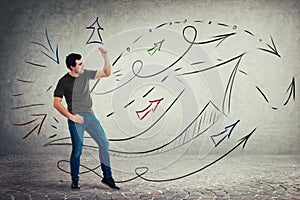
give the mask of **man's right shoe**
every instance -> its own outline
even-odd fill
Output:
[[[113,178],[106,178],[104,177],[101,182],[106,185],[113,189],[118,190],[119,190],[121,189],[117,186],[116,186]]]
[[[79,181],[77,180],[72,180],[71,188],[74,189],[80,189]]]

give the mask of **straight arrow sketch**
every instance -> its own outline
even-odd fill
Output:
[[[30,43],[36,44],[42,47],[48,51],[50,53],[52,53],[56,55],[53,57],[47,53],[46,53],[43,51],[41,51],[42,53],[53,61],[58,64],[60,63],[59,61],[58,50],[58,46],[57,44],[56,49],[55,53],[52,47],[51,43],[48,36],[47,27],[45,31],[46,33],[46,37],[48,44],[50,48],[50,49],[48,48],[44,45],[38,42],[32,42]],[[37,66],[41,66],[45,67],[42,65],[35,64],[33,63],[28,62],[26,63],[32,64]]]
[[[230,125],[225,127],[225,130],[217,134],[210,136],[216,148],[226,137],[230,138],[232,132],[235,127],[240,121],[241,120],[237,120],[236,122]],[[217,141],[217,138],[220,138],[221,135],[223,137]],[[228,134],[225,134],[226,133]]]
[[[289,92],[288,98],[287,99],[283,105],[286,105],[289,101],[292,96],[294,101],[295,101],[295,77],[293,77],[292,81],[288,88],[286,92],[287,93]]]
[[[147,51],[149,54],[150,55],[152,56],[152,54],[153,56],[156,51],[160,51],[162,44],[165,40],[163,39],[162,41],[154,43],[154,47],[152,47],[152,48],[147,50]]]
[[[41,122],[34,127],[30,132],[25,135],[22,139],[25,139],[33,132],[39,127],[38,131],[38,135],[40,134],[41,130],[42,127],[45,120],[47,116],[47,114],[31,114],[31,116],[43,117]],[[34,119],[28,122],[19,124],[14,124],[12,125],[19,126],[25,126],[34,122],[39,119],[37,118]]]
[[[270,36],[271,38],[272,46],[266,43],[266,45],[271,49],[259,48],[257,49],[273,54],[279,57],[281,57],[277,49],[273,40],[272,36]]]
[[[159,104],[164,98],[160,98],[162,99],[152,100],[150,100],[149,103],[150,103],[145,109],[138,111],[136,111],[136,113],[139,119],[142,120],[152,111],[152,112],[156,112],[155,111]]]

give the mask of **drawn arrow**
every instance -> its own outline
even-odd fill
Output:
[[[164,98],[160,98],[162,99],[152,100],[150,100],[149,103],[150,103],[145,109],[138,111],[136,111],[136,113],[139,119],[142,120],[152,111],[152,112],[156,112],[155,111],[159,104]]]
[[[31,114],[31,116],[39,116],[37,117],[43,116],[43,118],[41,122],[33,128],[30,132],[25,135],[22,139],[25,139],[33,132],[39,127],[38,131],[38,135],[40,134],[41,130],[42,127],[45,120],[47,116],[47,114]],[[38,118],[35,119],[25,123],[19,124],[14,124],[12,125],[19,126],[24,126],[32,123],[36,121]]]
[[[250,137],[256,130],[256,128],[255,128],[247,135],[239,140],[239,141],[236,145],[223,155],[217,159],[210,163],[197,170],[194,171],[178,177],[166,179],[149,179],[142,176],[142,175],[146,173],[139,173],[138,170],[142,168],[146,169],[146,172],[148,169],[144,167],[139,168],[136,168],[135,172],[138,177],[146,181],[153,182],[161,182],[174,181],[180,179],[185,178],[194,174],[198,173],[203,170],[211,166],[219,161],[228,155],[238,147],[243,144],[242,149],[244,149],[247,142]]]
[[[238,122],[239,124],[240,120],[237,120],[236,122],[230,125],[225,127],[225,130],[220,133],[210,136],[216,148],[227,136],[229,139],[233,130],[237,124]],[[217,142],[216,141],[214,138],[218,138],[223,135],[226,134],[224,133],[228,133],[224,136]],[[230,131],[229,132],[229,133],[226,132]]]
[[[135,177],[127,179],[127,180],[116,181],[116,183],[122,183],[131,181],[137,178],[140,178],[146,181],[153,182],[165,182],[178,180],[196,174],[213,165],[224,158],[241,145],[243,144],[242,149],[244,149],[247,142],[250,137],[256,130],[256,128],[252,130],[252,132],[247,135],[239,140],[239,141],[236,145],[223,155],[217,159],[206,165],[192,172],[177,177],[166,179],[151,179],[143,177],[143,175],[147,173],[150,169],[147,167],[136,167],[135,171],[136,175]],[[102,177],[97,173],[93,171],[98,168],[98,166],[93,169],[87,168],[86,166],[80,165],[87,169],[91,172],[95,173],[97,176]],[[60,162],[70,162],[65,160],[62,160],[57,163],[58,168],[63,171],[67,173],[69,173],[69,172],[59,167]],[[50,144],[49,144],[49,143],[43,146],[54,145],[71,145],[71,143]],[[67,138],[61,138],[64,139],[69,139]]]
[[[147,52],[150,53],[148,54],[152,56],[156,51],[160,51],[162,44],[165,40],[164,38],[162,41],[154,43],[154,47],[152,47],[152,48],[147,50]]]
[[[292,81],[287,90],[286,92],[287,94],[289,90],[289,95],[287,99],[284,104],[285,105],[288,103],[292,95],[293,95],[293,99],[295,102],[295,77],[293,77]]]
[[[211,43],[215,42],[220,41],[216,46],[216,47],[220,45],[224,40],[236,34],[235,32],[228,33],[214,36],[211,37],[214,39],[210,39],[205,41],[194,42],[196,41],[191,41],[186,37],[185,33],[186,29],[191,28],[194,30],[196,36],[197,32],[197,31],[195,27],[193,26],[186,26],[184,30],[183,31],[183,36],[185,40],[189,43],[194,44],[199,44],[199,45]]]
[[[85,28],[87,29],[91,29],[93,30],[91,35],[87,41],[86,44],[96,43],[103,44],[101,35],[100,34],[100,30],[104,30],[100,25],[98,21],[98,16],[95,21],[94,20],[93,24]],[[96,29],[97,31],[98,39],[100,40],[91,40],[91,39],[93,36],[95,32]]]
[[[38,42],[32,42],[30,43],[36,44],[43,47],[45,49],[49,52],[55,54],[55,57],[52,57],[48,54],[43,51],[41,51],[42,53],[53,61],[57,63],[58,65],[59,63],[58,49],[58,45],[57,44],[56,49],[55,53],[52,47],[51,43],[48,36],[47,27],[45,31],[46,33],[46,37],[48,44],[50,48],[50,50],[44,45]],[[27,62],[27,63],[39,66],[42,66],[37,64]]]
[[[273,54],[279,57],[281,57],[277,50],[277,49],[273,40],[272,36],[270,36],[271,38],[272,46],[266,43],[266,44],[271,50],[263,48],[257,48],[260,50]]]
[[[226,39],[231,36],[235,35],[237,33],[227,33],[229,34],[225,34],[213,36],[213,37],[217,39],[215,40],[210,41],[212,42],[220,40],[220,42],[215,46],[217,47]]]

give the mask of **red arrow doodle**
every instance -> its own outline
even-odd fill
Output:
[[[162,99],[152,100],[150,100],[149,103],[150,103],[145,109],[138,111],[136,111],[136,113],[139,119],[142,120],[152,111],[152,112],[156,112],[155,111],[159,104],[164,98],[160,98]],[[152,105],[155,104],[154,106]]]
[[[47,116],[47,114],[31,114],[31,116],[43,116],[43,118],[41,122],[33,128],[30,132],[25,135],[22,139],[25,139],[33,132],[39,127],[38,131],[38,135],[40,134],[41,130],[42,127],[45,120]],[[36,121],[38,118],[35,119],[25,123],[19,124],[13,124],[16,126],[24,126],[32,123]]]

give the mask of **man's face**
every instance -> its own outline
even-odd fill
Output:
[[[82,59],[78,60],[75,61],[76,65],[73,69],[74,72],[78,74],[82,74],[84,72],[84,68],[83,59],[81,58]]]

